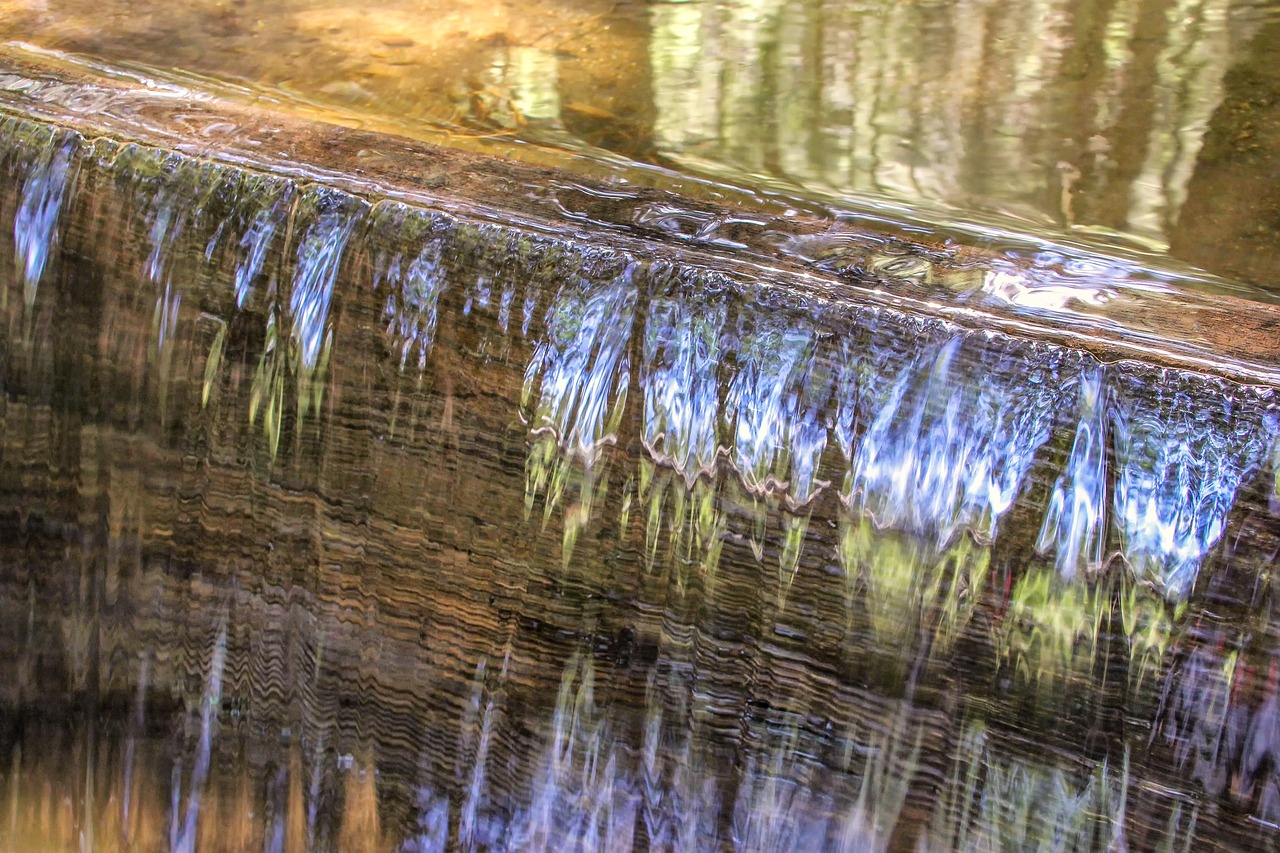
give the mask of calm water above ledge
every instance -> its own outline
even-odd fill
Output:
[[[1277,408],[1273,389],[956,324],[866,301],[832,300],[694,264],[657,244],[651,255],[438,209],[361,198],[340,190],[5,118],[0,128],[0,277],[5,334],[0,345],[0,735],[7,843],[20,849],[634,849],[1271,849],[1280,817],[1274,597]]]
[[[1017,0],[922,2],[826,0],[702,0],[698,3],[582,0],[390,0],[373,9],[325,0],[193,0],[180,5],[152,0],[5,0],[0,3],[0,37],[143,67],[156,79],[198,75],[208,86],[315,114],[518,156],[581,155],[633,180],[696,185],[692,177],[896,220],[923,219],[932,230],[982,235],[992,249],[1028,255],[1047,245],[1127,251],[1134,257],[1191,264],[1275,293],[1280,257],[1280,203],[1272,192],[1280,149],[1280,5],[1246,0]]]

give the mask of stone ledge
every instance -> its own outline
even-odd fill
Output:
[[[106,76],[84,69],[61,56],[16,45],[0,46],[0,111],[69,129],[87,138],[108,137],[243,169],[326,186],[370,200],[393,199],[470,221],[491,223],[717,271],[737,280],[785,288],[816,300],[853,301],[942,318],[964,327],[993,329],[1088,351],[1106,363],[1129,359],[1210,374],[1249,384],[1280,385],[1280,306],[1199,291],[1175,277],[1120,261],[1082,277],[1053,266],[1038,266],[950,242],[930,244],[907,232],[874,232],[740,198],[720,206],[674,193],[348,127],[240,103],[191,88],[123,74]]]

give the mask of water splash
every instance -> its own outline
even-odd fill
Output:
[[[635,279],[637,264],[633,262],[604,285],[594,284],[583,278],[572,279],[562,287],[546,317],[546,339],[539,344],[526,371],[524,398],[526,407],[532,403],[529,419],[532,430],[550,430],[564,448],[590,465],[606,443],[613,440],[621,418],[630,379],[630,341],[637,294]],[[539,391],[534,402],[534,387]]]
[[[248,418],[253,424],[262,413],[264,433],[273,459],[278,452],[283,423],[287,376],[292,375],[296,382],[298,426],[310,412],[320,409],[326,384],[326,374],[333,338],[329,314],[344,250],[357,224],[364,220],[367,204],[344,194],[313,188],[301,197],[299,221],[307,223],[295,251],[295,263],[289,290],[287,314],[273,292],[270,299],[262,354],[253,379]]]
[[[318,218],[307,229],[297,249],[295,270],[290,295],[290,312],[292,319],[292,336],[299,350],[301,367],[306,373],[314,372],[333,341],[326,327],[335,284],[343,252],[359,217],[357,206],[351,204],[350,198],[325,193],[314,201],[320,211]]]
[[[853,420],[868,424],[856,446],[846,443],[850,468],[844,491],[850,510],[873,517],[879,526],[915,532],[941,550],[963,529],[987,543],[994,539],[1000,518],[1011,507],[1038,450],[1050,436],[1055,411],[1060,405],[1064,380],[1072,376],[1078,356],[1069,351],[1025,345],[990,334],[951,334],[939,344],[927,345],[905,356],[890,349],[883,363],[874,346],[856,358],[853,375],[866,378],[855,387],[855,408],[837,419],[843,423]]]
[[[504,336],[509,334],[511,312],[515,294],[515,286],[513,280],[507,279],[503,284],[499,305],[498,324]]]
[[[702,476],[717,481],[716,462],[725,454],[747,492],[758,497],[783,495],[791,509],[810,503],[827,485],[819,475],[827,445],[839,447],[847,467],[840,493],[851,519],[842,551],[847,573],[885,575],[871,587],[899,588],[923,605],[926,590],[977,583],[987,562],[973,554],[970,568],[961,572],[949,551],[961,534],[988,548],[997,538],[1000,522],[1023,492],[1034,462],[1060,452],[1041,450],[1068,423],[1075,433],[1044,505],[1036,545],[1064,579],[1096,574],[1107,560],[1108,517],[1120,533],[1121,549],[1139,577],[1154,581],[1171,600],[1186,598],[1199,560],[1217,539],[1245,474],[1257,467],[1275,435],[1274,418],[1258,426],[1259,404],[1226,405],[1220,416],[1190,415],[1191,400],[1230,401],[1233,386],[1225,383],[1152,398],[1135,365],[1104,369],[1091,357],[1076,351],[869,310],[836,319],[846,331],[834,339],[819,331],[825,321],[753,306],[731,317],[726,302],[657,271],[639,354],[643,401],[642,441],[652,459],[678,473],[688,491]],[[588,469],[599,454],[600,437],[614,435],[604,413],[619,411],[594,356],[600,319],[611,310],[630,319],[632,308],[615,309],[598,295],[579,304],[585,322],[563,308],[547,320],[565,338],[557,350],[542,346],[527,372],[526,394],[534,377],[542,379],[535,430],[548,428]],[[671,525],[672,545],[692,543],[723,534],[718,510],[691,512],[696,501],[676,500],[654,472],[642,473],[639,496],[648,510],[645,554],[656,556],[663,517],[698,518],[708,523]],[[876,528],[917,536],[928,549],[905,545],[898,559],[868,559],[860,519],[871,519]],[[806,533],[798,518],[781,524],[788,537],[780,555],[783,581],[794,573]],[[549,445],[538,470],[558,471]],[[549,472],[538,479],[556,492],[562,477]],[[757,505],[755,543],[763,538],[764,512]],[[1107,486],[1113,476],[1117,485],[1113,502]],[[1116,448],[1114,469],[1109,466],[1107,450]],[[623,352],[623,337],[609,338]]]
[[[829,435],[822,417],[830,392],[831,375],[826,363],[817,357],[816,331],[784,314],[779,316],[753,311],[740,320],[736,336],[736,371],[726,383],[724,413],[727,429],[733,440],[733,461],[747,489],[754,492],[783,491],[798,505],[810,501],[818,487],[816,472]]]
[[[1275,417],[1263,414],[1263,403],[1253,391],[1195,375],[1135,367],[1110,383],[1109,419],[1114,438],[1117,471],[1113,521],[1124,556],[1137,575],[1152,582],[1171,600],[1185,599],[1196,582],[1202,558],[1219,541],[1242,480],[1259,466],[1277,434]]]
[[[200,222],[203,211],[201,200],[216,183],[204,167],[174,156],[142,149],[132,149],[125,160],[132,190],[138,195],[134,204],[145,205],[142,214],[147,233],[148,254],[142,266],[143,279],[151,285],[154,301],[151,323],[151,345],[148,351],[148,360],[154,367],[159,392],[161,417],[167,419],[180,312],[186,288],[183,281],[174,282],[174,265],[181,260],[180,243],[189,226],[194,231]]]
[[[268,250],[293,196],[291,185],[286,185],[275,203],[261,208],[239,242],[242,257],[235,270],[233,285],[237,308],[243,308],[251,295],[253,283],[261,273]]]
[[[630,377],[630,342],[638,290],[635,279],[639,265],[632,261],[624,269],[605,274],[605,285],[595,284],[575,274],[562,287],[548,310],[543,340],[538,344],[525,372],[521,408],[534,436],[527,461],[525,509],[530,512],[538,495],[545,499],[544,526],[568,494],[573,497],[564,516],[562,558],[567,568],[580,532],[594,516],[594,507],[607,486],[607,478],[597,465],[606,446],[614,443],[624,413]]]
[[[174,247],[185,229],[190,218],[199,213],[183,186],[186,182],[178,178],[171,183],[166,183],[156,196],[148,216],[150,222],[149,235],[151,248],[144,267],[144,275],[151,282],[162,285],[165,281],[166,273],[175,255]]]
[[[463,316],[470,316],[473,306],[481,311],[489,308],[492,292],[492,283],[487,275],[478,275],[469,290],[462,310]]]
[[[723,353],[722,331],[726,320],[726,307],[722,301],[712,302],[697,299],[690,291],[668,296],[656,296],[650,300],[642,350],[641,383],[644,393],[643,442],[653,458],[671,466],[683,476],[690,486],[700,474],[713,472],[717,460],[719,444],[717,429],[720,413],[718,370]]]
[[[399,352],[401,370],[405,368],[412,358],[418,369],[424,370],[435,338],[440,298],[447,284],[446,272],[441,259],[442,245],[438,239],[427,238],[427,243],[405,267],[403,254],[397,254],[375,271],[374,287],[388,286],[388,291],[383,316],[392,350]]]
[[[15,258],[19,280],[23,283],[24,305],[29,312],[34,306],[40,280],[50,257],[56,251],[58,223],[68,185],[68,178],[78,151],[77,138],[70,133],[60,138],[52,138],[30,165],[22,184],[21,197],[14,221]]]
[[[711,282],[699,277],[682,277],[664,269],[653,276],[657,285],[651,297],[642,348],[640,383],[644,393],[642,440],[652,459],[673,470],[693,494],[690,500],[662,476],[642,468],[640,497],[648,502],[646,552],[653,561],[664,517],[671,517],[669,553],[688,563],[696,547],[706,576],[713,574],[725,526],[716,488],[702,488],[699,480],[718,481],[718,460],[726,456],[741,485],[755,500],[782,501],[793,511],[810,503],[828,486],[817,474],[828,440],[827,409],[832,388],[831,359],[818,347],[822,335],[799,311],[762,309],[743,312],[730,325],[728,304]],[[800,561],[808,518],[788,515],[781,521],[786,540],[779,554],[783,594]],[[764,532],[758,529],[752,541],[759,551],[763,546]],[[756,506],[757,528],[764,524],[765,507]]]
[[[586,565],[569,582],[531,560],[492,558],[477,524],[457,509],[454,493],[422,495],[421,482],[436,483],[432,447],[407,441],[400,448],[382,440],[380,397],[371,398],[371,418],[333,427],[345,431],[319,463],[349,472],[371,460],[412,483],[413,515],[389,519],[396,531],[359,530],[367,517],[359,507],[348,509],[337,476],[326,494],[334,500],[318,522],[314,500],[298,498],[293,477],[260,476],[226,451],[244,439],[244,430],[223,430],[217,410],[173,421],[199,423],[200,433],[157,430],[140,438],[112,423],[76,420],[75,430],[93,424],[93,447],[74,440],[70,448],[98,471],[81,468],[81,496],[105,500],[114,518],[128,492],[151,531],[126,547],[148,555],[147,570],[172,582],[178,604],[173,613],[154,614],[144,591],[139,597],[132,569],[110,576],[110,591],[133,623],[116,631],[122,646],[134,640],[126,631],[152,631],[153,649],[166,649],[177,619],[207,618],[211,609],[198,603],[211,584],[228,583],[239,597],[219,644],[225,644],[226,706],[178,716],[187,729],[171,804],[133,798],[126,809],[164,828],[173,817],[172,848],[180,838],[196,838],[196,847],[221,828],[222,815],[250,813],[228,784],[273,785],[268,813],[258,819],[274,833],[262,849],[288,849],[286,839],[318,846],[368,830],[365,844],[381,843],[391,814],[418,809],[403,825],[422,849],[441,849],[453,835],[477,843],[513,838],[629,848],[641,837],[680,849],[721,849],[737,838],[743,847],[806,846],[875,850],[894,835],[902,790],[911,790],[913,807],[934,808],[941,828],[927,840],[939,847],[953,846],[949,832],[961,828],[983,844],[1031,847],[1052,841],[1057,826],[1071,839],[1097,839],[1123,822],[1119,761],[1106,765],[1093,783],[1096,762],[1077,755],[1041,758],[1042,743],[1016,744],[1011,758],[994,739],[962,736],[971,708],[940,714],[922,727],[915,708],[851,686],[858,678],[878,678],[885,660],[909,664],[921,644],[947,649],[972,613],[981,610],[953,667],[947,662],[946,679],[975,678],[983,685],[980,712],[998,715],[1014,706],[1004,697],[1006,664],[1036,673],[1048,696],[1064,685],[1107,691],[1089,682],[1105,662],[1110,680],[1113,659],[1093,648],[1101,639],[1129,645],[1128,673],[1175,671],[1168,688],[1185,694],[1165,706],[1183,722],[1198,711],[1204,724],[1184,725],[1205,747],[1253,769],[1246,773],[1205,761],[1206,772],[1234,774],[1243,791],[1262,790],[1258,816],[1275,818],[1275,706],[1266,653],[1252,657],[1253,677],[1177,681],[1185,652],[1167,650],[1171,612],[1146,583],[1083,577],[1114,508],[1104,483],[1116,482],[1125,464],[1145,472],[1141,450],[1151,444],[1232,446],[1236,429],[1261,430],[1261,438],[1243,440],[1244,445],[1272,448],[1276,431],[1267,421],[1270,397],[1233,386],[1185,380],[1186,399],[1210,403],[1206,423],[1171,413],[1199,411],[1166,395],[1183,386],[1119,364],[1101,368],[1079,352],[1055,355],[1035,346],[932,322],[822,302],[771,300],[769,292],[715,290],[716,278],[690,274],[683,284],[655,283],[652,272],[585,254],[572,247],[510,261],[507,278],[490,269],[490,305],[458,320],[466,294],[449,289],[459,268],[457,235],[471,227],[432,213],[428,240],[392,233],[375,293],[359,275],[315,271],[319,268],[361,269],[348,254],[366,239],[381,248],[389,234],[360,227],[360,204],[350,203],[348,223],[313,194],[299,191],[292,221],[304,242],[285,246],[280,225],[266,243],[264,265],[271,269],[296,267],[294,285],[324,307],[314,307],[309,341],[320,341],[313,369],[316,383],[349,381],[352,373],[321,375],[328,357],[340,358],[342,344],[387,321],[395,348],[372,355],[378,369],[406,388],[433,384],[395,375],[396,364],[432,367],[426,351],[498,379],[484,389],[506,388],[505,395],[487,393],[488,415],[498,425],[512,421],[521,371],[470,344],[521,314],[520,299],[537,349],[524,411],[537,435],[530,451],[547,470],[588,469],[571,523],[581,525],[603,501],[608,474],[617,474],[626,447],[605,453],[611,441],[643,443],[650,453],[630,456],[638,468],[622,471],[624,531],[628,511],[645,517],[648,555],[662,551],[712,575],[721,550],[730,555],[716,585],[648,575],[633,542],[622,541],[610,552],[618,562]],[[171,210],[164,225],[146,219],[120,276],[137,303],[136,284],[167,284],[186,310],[215,324],[202,339],[199,322],[170,327],[168,340],[182,354],[192,338],[207,341],[233,365],[224,384],[223,406],[250,396],[238,359],[254,360],[264,313],[267,333],[262,352],[279,364],[277,402],[305,366],[303,334],[291,323],[294,292],[275,293],[276,282],[241,303],[232,281],[255,250],[242,239],[277,198],[252,197],[229,224],[206,218]],[[839,578],[830,570],[796,582],[793,612],[778,621],[746,553],[755,523],[769,531],[756,536],[778,550],[784,574],[804,546],[825,569],[835,529],[848,540],[838,544],[849,573],[853,617],[842,627],[825,607]],[[661,636],[660,642],[690,650],[691,658],[668,666],[690,695],[675,700],[652,687],[644,702],[628,668],[652,665],[638,656],[623,666],[601,656],[618,623]],[[470,711],[462,710],[476,659],[469,654],[474,632],[493,629],[514,589],[522,597],[514,628],[526,645],[510,657],[519,676],[483,670]],[[43,409],[27,415],[26,401],[10,402],[8,440],[20,443],[4,457],[26,479],[61,448],[65,421],[46,422]],[[86,696],[96,668],[126,656],[93,646],[94,636],[111,637],[86,619],[67,619],[66,659],[47,669]],[[485,440],[468,446],[480,459],[458,452],[447,460],[464,474],[487,470],[510,499],[500,512],[519,514],[520,474],[509,465],[513,442]],[[395,760],[375,765],[391,782],[374,790],[375,766],[342,729],[378,728],[390,753],[407,743],[441,757],[406,784]],[[1204,462],[1214,454],[1197,452],[1193,459],[1146,466],[1152,471],[1205,471],[1215,488],[1156,491],[1160,506],[1236,491],[1247,481]],[[155,655],[146,675],[147,731],[163,727],[169,685],[185,677],[167,653]],[[275,757],[275,773],[254,767],[233,778],[240,733],[260,731],[291,740]],[[548,657],[579,641],[552,711],[529,683],[529,661],[545,665]],[[319,660],[297,667],[288,656],[312,652],[260,652],[262,636],[282,632],[290,649],[335,645],[323,668],[342,675],[322,690],[305,675],[321,669]],[[14,601],[31,594],[31,612],[53,619],[83,584],[26,584]],[[166,780],[175,752],[170,740],[152,749],[139,737],[125,775],[139,780],[163,766]],[[191,572],[189,543],[229,529],[232,571],[197,558],[200,572]],[[1038,565],[1017,534],[1051,531],[1045,548],[1077,554],[1074,578],[1060,565]],[[848,733],[834,719],[848,710],[861,721],[891,721],[888,731]],[[885,644],[864,663],[839,645],[851,637],[855,654],[866,650],[864,614]],[[197,831],[187,833],[184,813],[197,775],[204,778]],[[139,219],[166,206],[130,184],[132,215]],[[818,698],[812,708],[780,712],[797,681]],[[378,611],[377,644],[352,640],[364,613]],[[1219,643],[1203,668],[1227,669],[1235,638]],[[48,812],[55,794],[38,801],[37,787],[18,779],[11,787]],[[561,288],[550,310],[538,309],[537,287],[551,280]],[[1085,494],[1075,505],[1064,497],[1055,515],[1037,503],[1057,492]],[[503,534],[521,545],[537,537],[504,516]],[[1031,473],[1056,466],[1064,458],[1062,477],[1027,487]],[[862,453],[887,468],[879,476],[854,476]],[[893,472],[911,479],[920,495],[897,495],[890,490]],[[984,583],[996,552],[1010,588]],[[947,757],[958,739],[963,742],[953,782],[944,781]],[[5,514],[29,536],[40,536],[23,509]],[[234,703],[265,696],[247,725],[232,724],[247,708]],[[625,406],[634,363],[643,405]],[[408,402],[425,407],[437,403],[441,392],[430,387]],[[831,473],[848,476],[840,495],[822,491]],[[450,349],[441,331],[457,328],[468,344]],[[366,699],[386,703],[372,725],[364,717]],[[1220,703],[1226,716],[1248,714],[1235,731],[1215,716]],[[188,402],[208,403],[212,378],[207,367],[203,397],[193,389]],[[98,566],[100,537],[88,534],[82,541]],[[759,404],[777,415],[773,422],[755,419],[750,407]],[[287,735],[266,720],[279,703]],[[1116,447],[1114,468],[1098,471],[1107,456],[1097,448]],[[344,335],[343,317],[357,317],[358,334]],[[418,681],[386,687],[402,672],[413,672]],[[65,555],[68,539],[54,533],[54,550]],[[383,316],[384,296],[395,293],[395,310]],[[916,792],[945,793],[940,807]],[[359,579],[341,565],[348,560],[361,563]],[[1088,441],[1071,432],[1077,422],[1088,425]],[[68,788],[52,784],[48,789],[69,803]],[[516,340],[511,351],[524,356],[532,344]],[[441,565],[465,565],[466,572],[431,571]],[[1220,517],[1230,512],[1230,501],[1210,507]],[[296,559],[282,543],[305,543]],[[184,466],[173,476],[149,465]],[[1192,474],[1162,474],[1181,486]],[[199,464],[198,480],[188,474],[193,452]],[[120,546],[113,526],[108,547],[114,555]],[[1035,704],[1019,693],[1016,712]],[[466,829],[448,825],[451,817],[466,817]],[[111,369],[134,369],[129,361],[111,361]],[[114,671],[109,684],[137,676]],[[213,245],[233,256],[213,261]],[[149,303],[138,321],[144,340]],[[1232,401],[1230,411],[1214,409],[1222,397]],[[186,249],[198,245],[207,268]],[[997,689],[989,689],[988,670],[996,671]],[[444,549],[451,549],[458,562],[445,564]],[[346,299],[352,313],[340,315],[336,308]],[[578,487],[547,485],[549,494]],[[482,584],[494,584],[487,606]],[[347,248],[325,254],[337,239]],[[96,767],[109,770],[104,749]],[[1024,390],[1030,399],[1024,405],[1013,397]],[[515,238],[493,249],[506,254]],[[981,657],[996,645],[998,660]],[[442,633],[432,620],[451,620]],[[463,732],[451,740],[460,715]],[[1152,743],[1164,749],[1163,730]],[[904,502],[888,513],[890,498]],[[107,323],[132,314],[108,314]],[[98,487],[117,492],[98,497]],[[354,695],[357,711],[344,704]],[[277,700],[279,684],[289,696]]]
[[[1054,553],[1057,573],[1064,578],[1070,579],[1081,573],[1097,571],[1103,564],[1106,529],[1107,445],[1106,412],[1103,385],[1105,372],[1097,366],[1079,375],[1078,386],[1079,411],[1075,437],[1066,463],[1055,482],[1036,543],[1039,553]]]

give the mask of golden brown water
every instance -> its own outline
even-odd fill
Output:
[[[151,69],[155,74],[201,74],[211,86],[249,86],[241,95],[415,135],[529,157],[535,148],[576,152],[636,181],[679,182],[682,174],[899,220],[922,219],[936,234],[951,228],[1027,254],[1084,247],[1120,249],[1165,264],[1184,262],[1263,289],[1274,289],[1280,218],[1273,187],[1279,159],[1280,7],[1242,0],[1002,0],[998,2],[847,2],[840,0],[755,0],[645,3],[604,0],[493,2],[387,2],[374,7],[298,0],[196,0],[186,3],[8,0],[0,6],[0,37]]]

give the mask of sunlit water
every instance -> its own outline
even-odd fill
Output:
[[[234,97],[513,156],[546,158],[551,149],[594,161],[609,174],[716,195],[732,184],[748,196],[818,205],[826,210],[928,224],[933,233],[958,232],[1000,251],[1119,251],[1179,268],[1193,266],[1275,293],[1280,254],[1280,209],[1272,192],[1280,142],[1280,6],[1264,0],[1009,0],[900,3],[895,0],[694,0],[687,2],[520,0],[395,0],[372,7],[326,0],[193,0],[181,4],[127,0],[5,0],[0,3],[0,36],[144,70],[151,77],[194,79]]]
[[[1271,849],[1280,823],[1279,637],[1271,620],[1280,448],[1275,390],[1123,361],[1104,365],[1083,352],[846,302],[833,302],[672,262],[341,193],[7,119],[0,126],[0,261],[0,844],[6,849],[354,850],[527,849],[1162,850]]]

